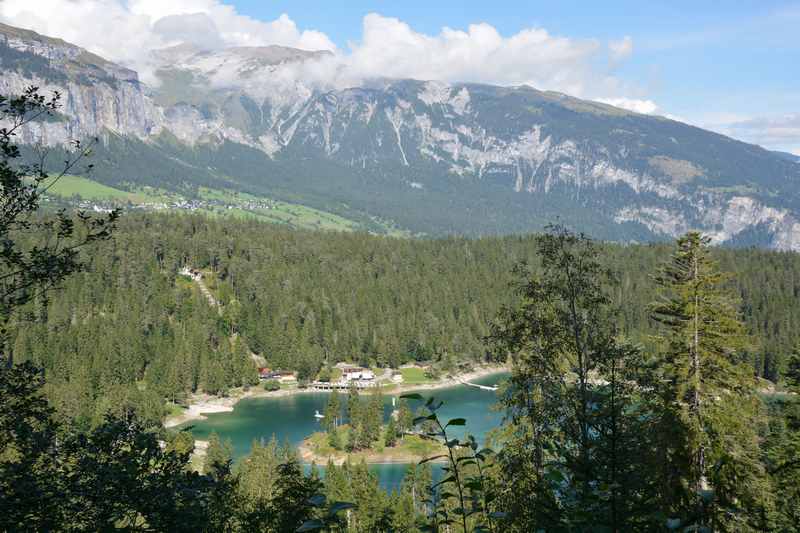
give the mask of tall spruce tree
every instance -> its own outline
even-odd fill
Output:
[[[757,429],[759,425],[760,405],[751,368],[743,363],[746,337],[739,315],[739,302],[728,286],[729,277],[723,274],[710,256],[709,239],[697,232],[690,232],[677,240],[676,248],[670,260],[662,266],[655,279],[659,289],[659,298],[652,305],[652,318],[661,325],[661,350],[656,361],[659,378],[654,385],[661,399],[659,443],[663,456],[661,476],[663,512],[675,519],[721,530],[740,531],[757,530],[764,525],[758,519],[770,505],[764,470],[760,463]]]
[[[323,424],[325,428],[329,433],[335,430],[338,426],[339,419],[341,415],[341,404],[339,394],[334,390],[330,395],[324,413]]]

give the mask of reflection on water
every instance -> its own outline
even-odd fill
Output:
[[[321,392],[299,394],[275,398],[253,398],[240,401],[235,407],[233,412],[209,414],[206,420],[191,423],[191,430],[196,439],[206,440],[212,431],[216,431],[222,438],[231,440],[235,461],[248,453],[253,441],[267,441],[274,437],[280,442],[295,446],[312,433],[320,430],[320,423],[314,416],[315,411],[323,412],[330,393]],[[445,402],[440,411],[440,417],[444,420],[460,417],[467,418],[467,431],[481,440],[487,432],[497,426],[502,418],[502,414],[491,409],[496,400],[495,393],[466,386],[459,386],[451,388],[420,392],[424,397],[433,396]],[[370,465],[370,469],[378,473],[382,485],[390,490],[399,486],[407,466],[395,464]],[[494,375],[475,381],[481,384],[493,385],[503,379],[505,375]],[[391,396],[385,395],[385,409],[387,418],[391,408]]]

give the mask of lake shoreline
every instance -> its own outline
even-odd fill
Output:
[[[236,389],[228,396],[218,396],[203,394],[195,395],[191,397],[188,408],[180,414],[167,416],[163,424],[165,428],[172,428],[194,420],[206,420],[206,414],[228,412],[232,412],[239,401],[250,398],[276,398],[301,394],[317,394],[323,391],[296,388],[267,391],[258,386],[254,386],[248,390]],[[383,394],[394,395],[406,393],[430,391],[461,386],[466,382],[508,372],[509,368],[504,365],[482,365],[468,372],[446,376],[437,381],[431,383],[411,384],[402,383],[380,389]],[[361,394],[366,394],[370,391],[361,390]]]

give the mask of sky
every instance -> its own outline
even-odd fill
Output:
[[[149,51],[185,40],[209,48],[229,46],[278,44],[308,49],[328,49],[334,53],[330,68],[314,74],[337,76],[335,83],[356,84],[363,79],[379,76],[516,85],[523,84],[605,102],[642,112],[664,115],[770,148],[800,154],[800,0],[609,1],[467,0],[340,1],[309,0],[0,0],[0,21],[61,38],[139,70],[147,82]]]

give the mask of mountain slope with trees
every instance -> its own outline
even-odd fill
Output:
[[[184,215],[124,215],[113,240],[100,245],[87,270],[66,281],[57,298],[33,301],[16,313],[9,327],[10,347],[18,360],[30,360],[46,368],[50,398],[63,414],[93,426],[108,411],[135,404],[146,419],[157,421],[164,398],[179,401],[188,393],[203,391],[216,394],[257,381],[250,353],[263,356],[270,367],[297,370],[301,380],[312,380],[321,368],[344,360],[368,366],[396,367],[407,362],[431,361],[448,371],[460,364],[485,361],[488,326],[502,304],[513,296],[511,271],[524,260],[534,272],[539,268],[534,237],[467,239],[409,240],[357,234],[296,231],[256,222]],[[717,248],[710,252],[733,277],[728,283],[742,299],[738,305],[753,340],[744,352],[754,374],[779,381],[800,330],[800,256],[790,253]],[[618,271],[618,281],[608,292],[620,312],[619,332],[648,346],[657,328],[647,305],[658,295],[651,274],[670,251],[663,245],[624,246],[602,245],[604,266]],[[219,314],[192,283],[178,274],[184,266],[200,269],[222,308]]]

